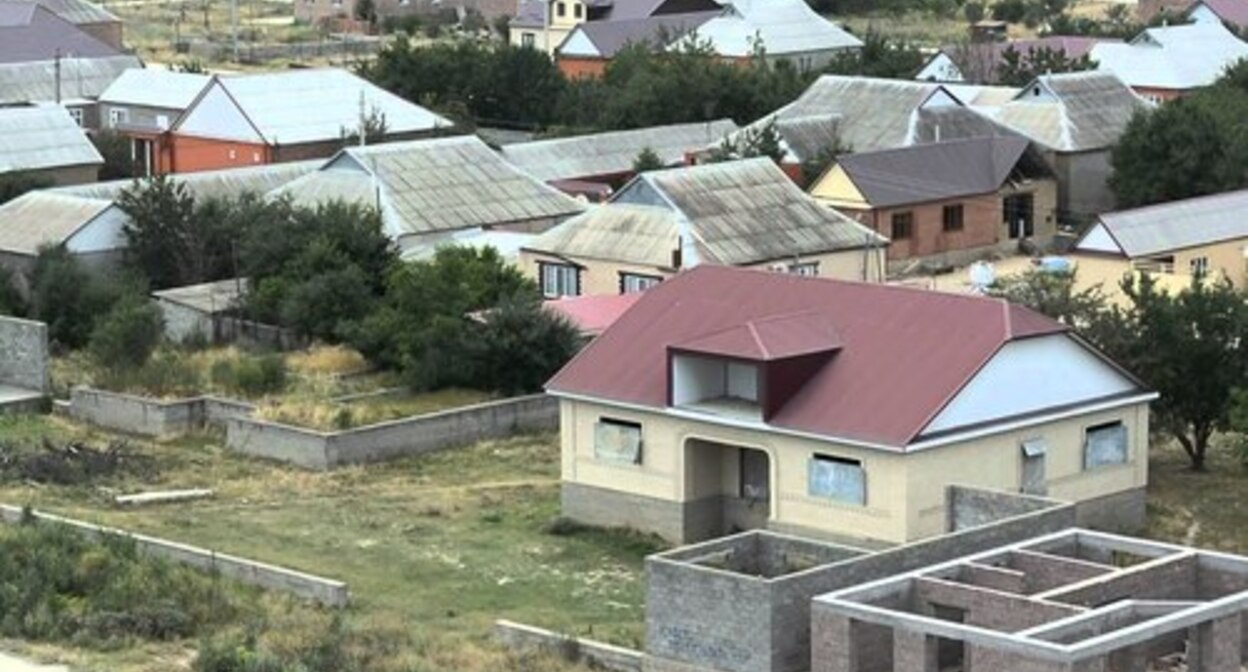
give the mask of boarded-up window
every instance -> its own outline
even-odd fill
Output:
[[[814,455],[809,463],[809,495],[816,497],[821,497],[854,504],[866,505],[866,483],[865,472],[860,461],[822,455]]]
[[[1103,466],[1126,463],[1128,458],[1128,438],[1127,429],[1121,421],[1088,427],[1085,433],[1084,459],[1085,469],[1091,469]]]
[[[642,457],[642,441],[641,424],[633,422],[606,418],[602,418],[595,424],[594,449],[595,457],[601,461],[619,464],[640,464]]]

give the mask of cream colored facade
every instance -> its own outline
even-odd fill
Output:
[[[594,259],[583,257],[557,256],[529,250],[522,250],[518,262],[523,273],[540,284],[541,265],[546,264],[574,264],[580,267],[579,277],[580,295],[621,294],[622,275],[628,274],[665,279],[675,274],[679,270],[670,267],[623,263],[612,260]],[[882,282],[884,277],[884,248],[841,251],[817,255],[807,255],[749,265],[744,267],[762,270],[788,270],[795,265],[816,264],[816,276],[846,280]]]
[[[946,487],[954,484],[1006,491],[1020,491],[1023,481],[1023,442],[1043,437],[1047,444],[1045,479],[1048,496],[1063,500],[1081,502],[1144,488],[1147,482],[1148,403],[1134,402],[1112,409],[1091,411],[907,452],[794,435],[771,429],[699,418],[695,412],[645,409],[564,397],[561,402],[562,432],[562,481],[663,502],[682,504],[717,495],[733,496],[740,487],[738,448],[762,451],[768,455],[770,487],[767,526],[841,538],[898,544],[946,533]],[[866,500],[862,506],[809,495],[807,468],[816,455],[860,461],[865,474]],[[595,456],[595,424],[604,418],[641,424],[642,442],[640,464],[606,463]],[[1084,431],[1089,427],[1120,420],[1128,432],[1128,458],[1124,464],[1084,469]],[[722,443],[722,455],[717,457],[696,442]]]
[[[510,30],[510,43],[514,46],[526,46],[527,40],[532,39],[531,46],[551,56],[575,27],[585,22],[588,10],[585,4],[579,0],[549,0],[547,6],[546,27],[534,27],[512,26]]]

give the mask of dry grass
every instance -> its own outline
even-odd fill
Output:
[[[283,399],[262,405],[256,414],[263,419],[325,431],[342,430],[479,403],[490,399],[492,395],[474,390],[449,389],[419,394],[404,393],[357,400],[349,403],[337,403],[314,399]]]
[[[1248,503],[1248,471],[1241,465],[1226,437],[1218,437],[1209,453],[1206,473],[1191,472],[1186,456],[1178,445],[1168,440],[1152,448],[1150,467],[1148,536],[1164,540],[1241,554],[1248,554]]]
[[[342,345],[316,345],[304,351],[290,353],[286,359],[288,367],[294,372],[302,375],[349,374],[367,370],[369,366],[368,362],[359,352]]]
[[[348,613],[350,627],[386,650],[385,664],[369,671],[553,672],[567,668],[556,660],[513,656],[493,646],[487,634],[496,618],[506,618],[630,646],[640,646],[643,630],[644,556],[658,547],[650,538],[592,530],[569,536],[552,536],[541,531],[558,513],[559,454],[555,436],[538,436],[496,441],[387,464],[316,473],[239,457],[227,452],[216,439],[203,437],[170,443],[137,443],[138,449],[156,460],[155,474],[145,477],[125,476],[102,489],[96,486],[58,487],[19,483],[0,486],[0,503],[23,504],[345,580],[351,585],[355,603]],[[106,652],[51,647],[36,651],[93,671],[142,672],[185,670],[193,641]],[[114,509],[110,500],[116,493],[212,486],[218,493],[212,500],[134,510]],[[0,436],[29,439],[45,435],[103,440],[109,436],[60,419],[0,420]],[[291,627],[291,638],[310,628]]]

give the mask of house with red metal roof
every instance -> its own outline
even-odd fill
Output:
[[[561,400],[563,508],[565,516],[596,525],[631,527],[682,541],[705,539],[742,529],[765,528],[876,545],[903,543],[943,534],[948,486],[957,485],[1049,496],[1077,503],[1081,524],[1125,528],[1142,523],[1147,472],[1148,405],[1157,395],[1057,322],[1004,300],[705,265],[680,274],[649,290],[548,383],[547,392]]]

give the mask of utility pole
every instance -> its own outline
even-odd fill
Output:
[[[61,92],[61,52],[59,48],[55,49],[54,62],[55,92],[55,102],[59,105],[62,99]]]

